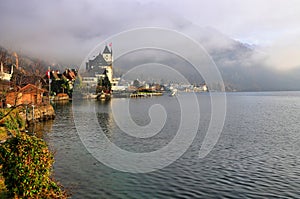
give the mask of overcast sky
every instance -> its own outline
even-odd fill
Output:
[[[284,62],[285,67],[294,67],[300,65],[299,51],[300,47],[300,0],[294,0],[105,0],[42,0],[0,0],[0,45],[32,56],[46,58],[54,62],[79,64],[93,47],[110,36],[129,29],[146,26],[154,26],[170,28],[179,30],[191,24],[203,27],[210,26],[234,39],[263,47],[264,51],[271,55],[270,63],[279,66]]]

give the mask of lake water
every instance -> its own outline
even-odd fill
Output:
[[[55,107],[57,116],[55,120],[44,124],[44,138],[55,153],[55,161],[54,168],[55,178],[62,183],[67,190],[72,193],[72,198],[271,198],[300,198],[300,92],[262,92],[260,93],[227,93],[227,110],[224,128],[216,145],[210,153],[203,159],[198,158],[199,151],[208,127],[210,119],[210,99],[208,93],[197,94],[201,117],[197,134],[192,144],[180,158],[165,168],[148,173],[136,173],[122,172],[106,166],[93,157],[87,150],[82,143],[74,123],[73,106],[78,110],[83,110],[80,120],[87,121],[90,107],[94,108],[99,124],[106,136],[119,147],[126,150],[140,153],[154,151],[171,142],[179,126],[181,112],[177,98],[167,96],[139,99],[114,99],[106,104],[96,101],[82,101],[64,104],[56,104]],[[115,122],[112,112],[112,107],[124,102],[129,102],[130,112],[133,120],[139,125],[146,125],[151,121],[147,111],[152,105],[161,104],[165,109],[168,116],[161,132],[150,138],[135,138],[124,133]],[[85,126],[86,132],[95,130]],[[183,119],[195,119],[187,117]]]

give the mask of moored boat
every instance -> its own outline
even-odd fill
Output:
[[[108,93],[101,92],[101,93],[97,95],[96,99],[102,101],[107,101],[111,99],[111,95],[112,94]]]

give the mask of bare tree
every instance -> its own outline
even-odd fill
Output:
[[[5,63],[6,63],[7,59],[7,51],[0,49],[0,62]]]

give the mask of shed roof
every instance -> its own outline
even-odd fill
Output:
[[[42,93],[49,92],[43,89],[41,89],[32,84],[27,84],[27,85],[21,88],[19,92],[26,93]]]

